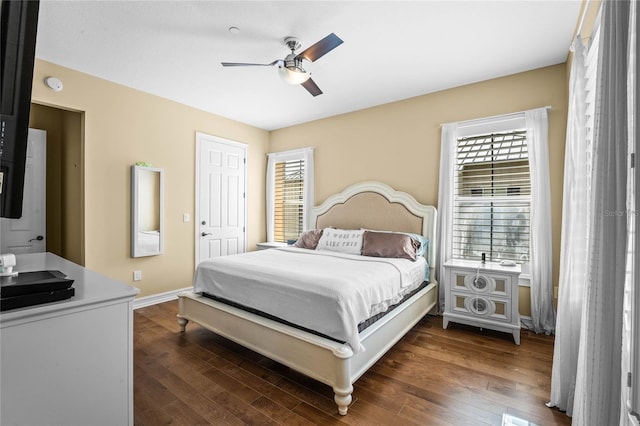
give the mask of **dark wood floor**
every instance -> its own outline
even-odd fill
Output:
[[[135,424],[140,425],[176,424],[181,425],[329,425],[334,424],[367,425],[500,425],[503,412],[543,425],[570,425],[570,419],[560,412],[545,406],[549,393],[554,338],[523,331],[521,346],[515,346],[510,335],[453,324],[443,331],[441,318],[428,316],[418,324],[377,363],[354,384],[353,402],[347,416],[338,416],[331,388],[315,381],[214,334],[190,322],[185,333],[181,333],[176,321],[177,303],[173,301],[136,310],[134,316],[134,396]]]

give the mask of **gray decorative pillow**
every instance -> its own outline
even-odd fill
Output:
[[[406,234],[383,232],[365,231],[363,237],[362,255],[366,256],[396,258],[403,258],[414,261],[416,260],[416,250],[420,247],[420,243]]]
[[[315,250],[319,240],[322,235],[323,231],[322,229],[313,229],[309,230],[303,232],[298,239],[294,244],[294,248],[295,247],[303,248]]]

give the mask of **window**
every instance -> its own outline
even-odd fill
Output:
[[[526,264],[529,260],[529,249],[531,189],[527,143],[527,133],[525,129],[458,137],[455,156],[452,247],[453,258],[479,260],[484,252],[488,261],[511,260]]]
[[[284,161],[275,164],[275,182],[274,186],[275,190],[274,219],[274,241],[285,242],[289,239],[297,239],[304,227],[304,175],[305,163],[303,159]]]
[[[309,209],[313,201],[313,151],[310,147],[305,149],[274,153],[269,154],[268,160],[267,203],[268,213],[267,230],[269,242],[284,242],[297,239],[305,228]]]

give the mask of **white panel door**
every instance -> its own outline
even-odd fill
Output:
[[[46,130],[29,129],[25,175],[22,216],[20,219],[0,218],[0,253],[10,253],[19,254],[44,252],[46,239]]]
[[[197,151],[197,195],[196,236],[196,263],[215,257],[246,252],[246,201],[245,197],[246,167],[246,145],[204,134],[196,133]]]

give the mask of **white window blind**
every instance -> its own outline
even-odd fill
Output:
[[[267,201],[267,242],[286,242],[297,239],[306,228],[310,209],[314,201],[314,171],[313,148],[304,148],[294,150],[278,152],[268,154],[266,195]]]
[[[303,230],[304,226],[304,187],[305,165],[304,159],[276,162],[275,167],[274,198],[275,199],[274,210],[274,240],[278,242],[287,242],[287,240],[296,240]]]
[[[482,253],[486,254],[487,260],[498,261],[507,259],[525,263],[529,261],[530,198],[531,187],[526,132],[525,128],[516,130],[463,137],[457,138],[456,167],[454,178],[453,241],[453,257],[461,259],[481,259]]]

